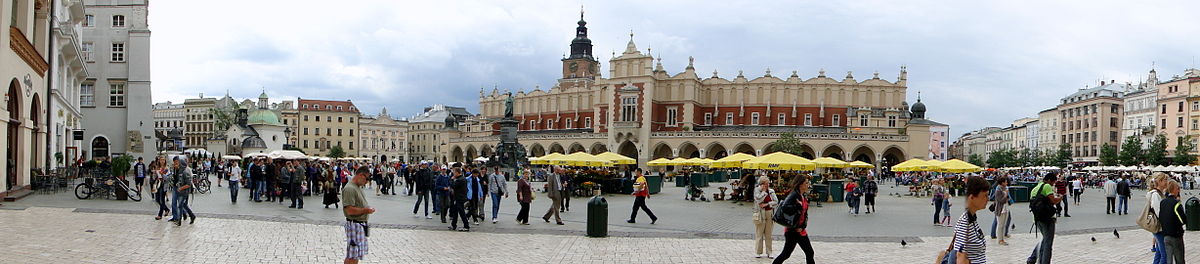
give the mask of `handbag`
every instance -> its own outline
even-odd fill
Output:
[[[957,260],[958,251],[953,249],[954,242],[955,244],[956,237],[951,240],[950,246],[945,250],[941,251],[935,260],[935,263],[944,264],[955,264]]]
[[[753,218],[753,222],[756,226],[761,224],[761,216],[759,212],[754,212],[752,216]]]
[[[996,205],[994,201],[993,203],[989,204],[988,209],[989,211],[993,212],[995,211],[995,207]]]
[[[1157,215],[1154,210],[1151,206],[1149,200],[1148,200],[1145,207],[1142,212],[1139,216],[1136,221],[1137,225],[1143,229],[1149,232],[1154,233],[1161,231],[1161,226]]]

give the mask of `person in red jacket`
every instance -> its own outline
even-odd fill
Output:
[[[636,223],[636,218],[639,209],[643,209],[652,220],[651,224],[654,224],[658,219],[650,209],[646,205],[645,201],[649,194],[647,181],[642,173],[642,168],[636,168],[636,178],[634,186],[634,192],[635,200],[630,218],[626,223]]]
[[[784,210],[784,214],[791,210],[796,210],[795,220],[792,226],[785,226],[785,243],[782,251],[773,262],[775,264],[780,264],[785,262],[790,256],[798,244],[804,252],[806,257],[806,263],[811,264],[815,263],[814,251],[808,235],[806,231],[808,218],[809,202],[805,194],[809,191],[811,185],[807,176],[803,175],[798,175],[793,179],[791,191],[779,206],[779,210]]]

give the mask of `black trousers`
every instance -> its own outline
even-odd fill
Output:
[[[1106,214],[1108,214],[1116,211],[1116,197],[1106,197],[1107,206],[1106,209]]]
[[[633,210],[631,214],[630,220],[636,220],[637,214],[640,209],[644,210],[648,216],[653,220],[651,221],[656,221],[657,217],[653,213],[646,205],[645,201],[646,197],[642,196],[635,197],[635,202],[633,206]]]
[[[455,200],[453,204],[450,209],[451,219],[451,229],[457,229],[457,223],[460,218],[465,229],[470,229],[470,220],[468,215],[463,205],[468,201],[464,200]]]
[[[425,207],[425,211],[424,209],[425,216],[429,216],[430,197],[428,192],[420,193],[419,191],[417,198],[416,204],[415,204],[413,209],[413,213],[416,214],[418,213],[418,209],[422,207],[421,206],[422,201],[424,201]]]
[[[450,210],[451,204],[453,204],[450,199],[454,199],[448,195],[442,195],[434,202],[439,203],[438,211],[442,221],[445,222],[446,220],[447,214]]]
[[[291,201],[291,206],[293,207],[302,208],[304,201],[302,197],[301,186],[299,183],[291,183],[289,190],[289,194]]]
[[[519,222],[524,223],[528,223],[529,213],[529,203],[520,202],[520,210],[517,216],[516,220]]]
[[[573,190],[570,186],[566,186],[563,192],[564,194],[562,198],[562,207],[560,208],[560,212],[565,211],[569,211],[570,203],[570,199],[573,194]]]
[[[472,220],[476,218],[477,218],[478,204],[476,201],[480,198],[475,198],[477,199],[470,199],[466,201],[466,207],[467,211],[466,213],[470,218],[467,219]]]
[[[785,233],[785,244],[781,253],[777,256],[773,262],[775,264],[780,264],[785,262],[792,254],[796,246],[799,245],[804,252],[806,257],[806,263],[811,264],[815,264],[814,251],[808,236],[802,236],[799,232],[788,229]]]

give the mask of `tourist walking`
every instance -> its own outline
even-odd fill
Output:
[[[1057,181],[1054,185],[1055,191],[1060,197],[1067,198],[1067,194],[1069,182],[1065,180],[1063,181]],[[1069,203],[1070,203],[1068,199],[1063,199],[1061,202],[1056,204],[1056,208],[1060,214],[1056,214],[1056,216],[1060,215],[1064,217],[1071,217],[1069,214]]]
[[[560,174],[562,206],[559,208],[560,212],[569,212],[570,204],[570,200],[572,196],[573,192],[573,185],[574,175],[570,174]]]
[[[346,219],[344,226],[347,244],[344,263],[354,264],[361,260],[368,254],[369,221],[369,215],[376,212],[375,208],[369,207],[368,203],[363,194],[362,186],[369,182],[370,172],[366,167],[360,167],[355,172],[353,179],[342,188],[343,213]]]
[[[1113,177],[1109,177],[1109,179],[1104,183],[1103,188],[1105,192],[1106,196],[1106,214],[1111,214],[1118,211],[1116,210],[1117,184]]]
[[[754,188],[754,199],[756,204],[752,218],[756,228],[755,235],[755,246],[756,258],[771,257],[773,238],[773,227],[775,224],[772,219],[774,212],[774,208],[778,205],[776,193],[770,186],[770,179],[767,177],[758,177],[758,184],[759,188]]]
[[[239,183],[241,180],[241,175],[242,171],[237,162],[233,162],[227,171],[228,175],[225,177],[228,181],[228,186],[230,190],[231,203],[236,204],[239,188]]]
[[[943,205],[945,198],[945,191],[940,179],[935,179],[931,181],[930,189],[932,196],[932,204],[935,209],[933,216],[934,225],[941,225],[941,213]]]
[[[864,207],[866,207],[866,213],[869,214],[876,211],[875,206],[875,199],[878,192],[878,183],[874,180],[874,176],[868,176],[866,181],[862,186],[865,199]]]
[[[1163,194],[1169,186],[1168,181],[1168,177],[1165,173],[1157,172],[1150,177],[1148,187],[1149,189],[1146,194],[1147,204],[1145,209],[1150,216],[1158,220],[1158,214],[1162,211],[1160,206],[1163,199]],[[1167,256],[1164,244],[1164,234],[1163,236],[1161,221],[1157,221],[1159,225],[1158,229],[1152,232],[1154,239],[1151,249],[1154,253],[1152,264],[1158,264],[1167,263]]]
[[[135,164],[131,167],[135,175],[135,183],[137,192],[141,193],[143,189],[143,185],[145,184],[145,179],[148,174],[147,166],[143,162],[143,157],[138,157]]]
[[[848,214],[859,214],[859,197],[861,197],[862,191],[855,180],[848,180],[844,187],[845,193],[845,201],[849,208]]]
[[[977,264],[987,263],[986,256],[986,241],[978,224],[976,212],[986,207],[988,202],[988,194],[989,186],[988,181],[978,176],[972,176],[967,178],[966,183],[966,190],[965,201],[966,211],[957,221],[954,226],[954,234],[951,247],[947,252],[954,252],[955,256],[947,256],[956,259],[955,263],[966,263]]]
[[[463,175],[461,168],[456,166],[452,169],[454,174],[452,186],[450,193],[453,199],[453,203],[450,208],[451,222],[450,230],[454,230],[466,232],[470,230],[470,216],[465,207],[467,202],[471,200],[473,191],[471,184],[469,179]],[[458,219],[462,219],[463,229],[457,229]]]
[[[172,198],[172,219],[168,220],[180,227],[183,218],[191,217],[189,224],[194,224],[195,216],[188,204],[188,197],[191,191],[193,177],[191,168],[185,165],[180,161],[180,157],[174,157],[173,173],[170,186],[174,194]]]
[[[486,201],[489,195],[489,183],[488,177],[486,174],[486,167],[484,173],[476,169],[471,169],[471,176],[473,178],[473,192],[472,219],[474,220],[474,224],[478,226],[480,222],[485,220]]]
[[[507,199],[508,195],[506,192],[507,188],[505,176],[502,173],[498,167],[493,167],[493,173],[489,175],[488,181],[488,192],[491,196],[492,200],[492,212],[491,217],[493,225],[497,223],[497,219],[500,206],[500,201],[502,197]]]
[[[551,201],[551,205],[547,213],[543,216],[543,220],[548,223],[551,216],[555,218],[557,225],[564,225],[559,215],[559,208],[562,202],[561,195],[561,184],[559,175],[562,171],[562,168],[555,167],[552,172],[547,174],[547,189],[546,187],[547,196]]]
[[[1081,195],[1082,195],[1084,191],[1083,182],[1083,177],[1076,177],[1071,183],[1072,191],[1071,196],[1075,204],[1075,205],[1079,205],[1081,199]]]
[[[635,200],[630,218],[626,223],[636,223],[637,214],[639,209],[644,210],[651,220],[651,224],[655,224],[658,218],[654,214],[646,205],[646,200],[649,196],[648,185],[641,168],[637,168],[635,173],[636,177],[633,195],[635,196]]]
[[[163,216],[167,216],[171,211],[166,204],[166,196],[167,180],[172,175],[166,164],[165,160],[159,157],[151,165],[153,175],[151,180],[150,187],[152,195],[156,203],[160,207],[154,220],[161,220]]]
[[[1063,198],[1055,194],[1054,185],[1057,181],[1057,172],[1050,172],[1043,177],[1043,181],[1033,188],[1031,191],[1030,205],[1034,219],[1035,225],[1042,238],[1040,243],[1034,248],[1031,254],[1027,259],[1027,263],[1049,264],[1051,260],[1055,231],[1056,219],[1054,215],[1054,204],[1059,204]]]
[[[1118,204],[1117,209],[1119,211],[1118,215],[1128,215],[1128,201],[1131,194],[1130,185],[1129,181],[1128,176],[1123,176],[1117,183],[1117,188],[1116,188],[1118,199]]]
[[[301,167],[299,161],[289,161],[288,172],[287,170],[288,186],[287,184],[290,200],[291,198],[291,204],[289,208],[303,209],[304,202],[302,194],[303,194],[303,187],[305,176],[305,169]]]
[[[528,225],[529,205],[533,199],[532,192],[532,188],[529,183],[529,173],[523,173],[518,176],[517,188],[516,192],[517,196],[517,200],[520,206],[520,210],[517,215],[516,220],[520,225]]]
[[[435,211],[441,216],[442,223],[446,223],[447,213],[451,204],[452,204],[450,194],[450,188],[452,181],[449,175],[445,174],[443,170],[437,170],[436,173],[435,185],[436,190],[434,194]]]
[[[410,184],[410,191],[416,191],[417,199],[413,209],[414,217],[420,217],[417,210],[421,208],[422,201],[424,203],[424,214],[426,219],[433,219],[429,214],[430,208],[430,200],[432,185],[432,179],[427,168],[427,165],[422,164],[421,169],[414,173],[415,175],[407,176],[410,178],[414,178]]]
[[[996,186],[991,193],[993,204],[992,210],[994,214],[994,219],[991,228],[990,234],[993,239],[999,239],[998,243],[1001,245],[1008,245],[1005,239],[1008,237],[1011,219],[1010,208],[1014,201],[1011,196],[1008,188],[1009,182],[1009,177],[998,177],[996,180]]]
[[[788,195],[779,206],[779,213],[795,217],[791,221],[790,226],[785,225],[785,244],[783,249],[773,262],[775,264],[782,264],[790,257],[797,245],[799,245],[804,253],[806,258],[806,263],[811,264],[816,263],[813,248],[807,232],[809,202],[806,196],[811,186],[808,176],[804,175],[797,175],[793,177],[791,189]]]
[[[1169,264],[1176,263],[1185,263],[1185,251],[1183,238],[1184,232],[1184,223],[1186,223],[1186,217],[1182,205],[1179,200],[1180,188],[1180,184],[1174,180],[1168,180],[1166,187],[1166,194],[1159,206],[1163,211],[1159,214],[1159,218],[1162,230],[1163,238],[1163,249],[1165,249],[1165,263]]]

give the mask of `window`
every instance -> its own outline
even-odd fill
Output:
[[[1177,127],[1181,127],[1180,128],[1184,126],[1183,123],[1183,117],[1178,117],[1177,120]]]
[[[308,120],[309,122],[309,119],[307,115],[304,115],[303,117],[303,121],[307,122]]]
[[[556,123],[552,120],[547,120],[547,122],[545,122],[546,129],[550,130],[554,129],[554,123]]]
[[[339,128],[338,130],[337,128],[337,136],[342,136],[343,134],[343,130]]]
[[[668,126],[672,126],[672,127],[677,125],[677,109],[675,108],[671,108],[667,109],[667,116],[666,125]]]
[[[351,141],[349,143],[348,141],[349,147],[349,149],[353,150],[354,149],[354,145],[353,143],[355,142]]]
[[[712,125],[713,117],[713,113],[705,113],[704,118],[704,125]]]
[[[112,16],[112,27],[125,27],[125,17],[122,15],[116,15]]]
[[[343,107],[339,105],[339,106],[336,107],[338,111],[342,111],[343,109]]]
[[[95,23],[94,24],[95,20],[93,15],[85,15],[85,18],[83,22],[83,27],[94,27]]]
[[[332,129],[330,128],[326,128],[326,135],[332,135]]]
[[[342,121],[343,123],[343,117],[338,117],[337,122],[341,123]]]
[[[125,107],[125,83],[110,83],[110,96],[109,107]]]
[[[1118,109],[1120,108],[1120,105],[1114,105],[1116,104],[1112,105],[1111,104],[1111,108],[1110,113],[1118,113]],[[1198,106],[1200,106],[1199,104]]]
[[[328,122],[332,122],[332,116],[327,116],[326,121]]]
[[[1192,119],[1191,122],[1191,129],[1194,130],[1200,129],[1200,120],[1196,119]]]
[[[726,117],[725,125],[733,125],[734,121],[732,112],[727,112]]]
[[[804,126],[812,126],[812,114],[810,113],[806,113],[804,117]]]
[[[535,130],[536,128],[536,122],[534,120],[530,120],[529,125],[530,130]]]
[[[1166,114],[1167,110],[1166,109],[1166,104],[1162,104],[1161,107],[1161,114]]]
[[[775,125],[779,125],[781,126],[786,125],[785,114],[781,114],[783,113],[777,115],[777,124]]]
[[[1091,141],[1093,142],[1097,141],[1098,135],[1099,133],[1097,132],[1095,133],[1091,133]],[[1094,149],[1094,146],[1093,147]]]
[[[313,104],[313,108],[316,110],[319,110],[320,108],[319,104]]]
[[[349,136],[354,136],[354,131],[356,130],[350,129],[349,132]]]
[[[85,83],[81,85],[80,93],[81,93],[79,105],[83,107],[95,107],[95,88],[93,83]]]
[[[326,110],[332,110],[333,106],[331,105],[326,105]],[[340,145],[340,142],[339,143]]]
[[[627,121],[625,122],[633,121],[637,121],[637,115],[636,117],[637,109],[637,96],[628,96],[621,99],[622,103],[622,109],[621,114],[622,118],[621,121]]]
[[[896,127],[897,123],[897,117],[893,115],[892,116],[888,116],[888,126],[891,127]]]
[[[354,123],[354,117],[349,117],[348,119],[349,123]]]
[[[1160,128],[1163,129],[1165,129],[1167,127],[1167,123],[1166,119],[1161,119],[1161,124]]]
[[[320,134],[320,130],[319,128],[315,128],[313,129],[314,135],[315,135],[319,136]]]
[[[868,115],[864,114],[860,114],[859,117],[860,122],[860,126],[864,127],[868,126],[868,122],[869,120]]]
[[[112,43],[110,62],[125,62],[125,43]]]
[[[840,126],[840,115],[838,114],[834,114],[832,117],[832,126]]]
[[[587,128],[591,128],[592,122],[592,121],[591,117],[586,117],[584,120],[584,127]]]
[[[753,112],[751,115],[751,124],[754,125],[759,125],[759,118],[760,116],[758,112]]]
[[[1115,128],[1119,126],[1119,123],[1116,117],[1111,117],[1110,120],[1110,127],[1114,127]]]
[[[567,129],[572,129],[573,127],[573,123],[572,125],[573,120],[571,118],[567,118],[565,123],[564,124],[564,128]]]
[[[303,128],[303,135],[307,135],[309,134],[308,130],[309,131],[307,127],[305,128]]]
[[[81,47],[82,55],[83,58],[85,62],[94,62],[94,43],[92,42],[83,42]]]

